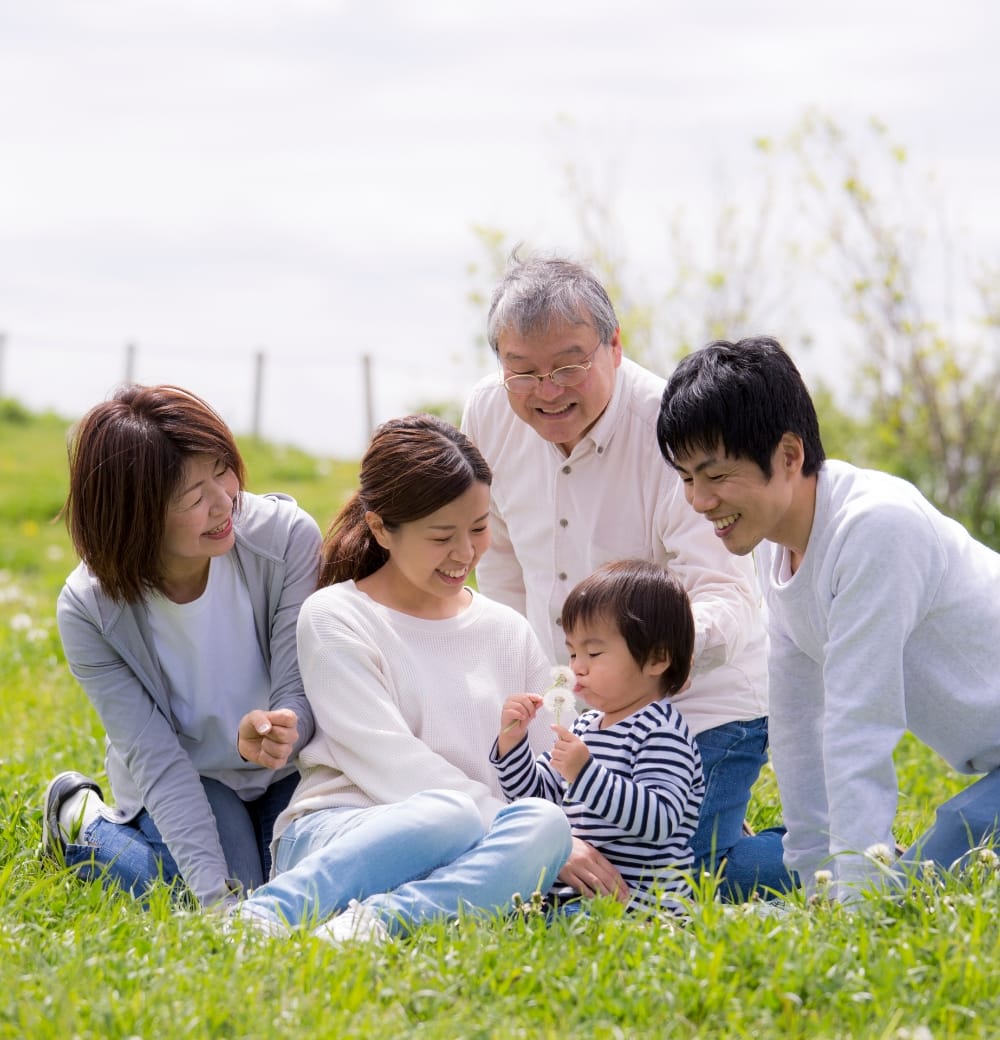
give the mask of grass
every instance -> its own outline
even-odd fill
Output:
[[[923,885],[901,900],[871,898],[854,910],[797,903],[783,917],[762,917],[751,908],[725,907],[712,900],[710,883],[697,894],[687,928],[629,920],[613,905],[598,903],[592,915],[546,925],[534,916],[433,926],[385,948],[332,949],[306,936],[267,942],[224,934],[213,917],[179,909],[162,890],[144,912],[125,897],[78,881],[38,856],[42,791],[51,775],[75,767],[104,781],[102,730],[86,698],[66,671],[54,622],[54,599],[74,560],[62,524],[52,522],[65,495],[65,422],[54,416],[31,416],[0,403],[0,896],[0,1038],[218,1038],[402,1037],[455,1038],[812,1037],[899,1040],[997,1036],[1000,1000],[996,985],[1000,878],[990,869]],[[325,526],[353,484],[355,464],[317,460],[295,450],[244,442],[253,490],[286,489]],[[933,806],[967,783],[916,742],[904,741],[897,756],[902,796],[897,832],[905,843],[930,823]],[[756,787],[750,821],[760,828],[781,818],[772,776],[766,773]]]

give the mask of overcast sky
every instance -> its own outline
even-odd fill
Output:
[[[958,225],[1000,257],[1000,68],[997,6],[989,0],[941,2],[689,0],[515,0],[390,2],[219,0],[0,0],[0,331],[6,334],[0,393],[76,416],[105,395],[124,374],[125,343],[137,343],[134,376],[142,382],[178,382],[208,398],[240,432],[250,426],[254,351],[266,352],[263,433],[325,453],[356,455],[365,443],[360,356],[373,355],[376,420],[398,414],[425,400],[461,396],[484,366],[475,345],[484,317],[467,299],[482,284],[468,269],[487,258],[472,227],[490,226],[541,248],[572,252],[582,245],[566,196],[564,166],[570,162],[608,194],[635,277],[650,277],[669,212],[716,205],[719,190],[737,191],[755,137],[785,135],[811,105],[854,127],[874,115],[885,121],[918,163],[934,170]]]

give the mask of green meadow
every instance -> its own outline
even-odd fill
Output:
[[[43,790],[53,774],[72,767],[105,782],[101,727],[86,698],[65,667],[54,618],[55,598],[75,558],[58,515],[66,490],[65,419],[28,414],[11,402],[0,402],[0,993],[0,1038],[265,1038],[356,1037],[513,1038],[756,1037],[893,1038],[990,1037],[1000,1035],[998,956],[1000,877],[985,861],[961,876],[928,881],[904,897],[874,896],[852,909],[793,900],[785,914],[765,917],[755,906],[725,907],[713,899],[710,881],[699,888],[686,927],[630,920],[615,906],[599,901],[591,914],[548,926],[531,911],[500,919],[433,926],[385,947],[332,948],[304,935],[273,941],[224,932],[217,919],[174,902],[166,890],[155,892],[147,911],[125,896],[81,883],[38,855]],[[325,526],[353,485],[357,464],[317,459],[295,450],[244,440],[251,491],[282,490],[291,494]],[[905,843],[931,823],[933,806],[968,783],[920,745],[906,741],[897,756],[901,800],[896,837]],[[750,821],[759,828],[781,819],[772,775],[763,775],[755,791]]]

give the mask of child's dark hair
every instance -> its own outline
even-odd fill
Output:
[[[660,685],[664,696],[678,693],[688,680],[695,641],[694,621],[687,593],[677,579],[660,565],[642,559],[626,559],[605,564],[575,586],[566,599],[561,616],[562,628],[568,635],[581,623],[601,619],[615,626],[622,636],[634,661],[643,668],[651,659],[669,657],[670,664],[660,677]]]
[[[401,524],[421,519],[455,500],[476,482],[491,486],[492,472],[475,445],[454,426],[436,417],[422,414],[387,420],[376,429],[360,466],[360,486],[330,525],[323,543],[319,587],[349,580],[360,580],[378,570],[388,559],[388,552],[375,540],[364,518],[369,510],[379,516],[387,530],[394,530]]]
[[[673,466],[677,457],[701,451],[714,452],[720,443],[728,456],[754,461],[768,480],[772,475],[772,458],[784,434],[791,433],[801,438],[803,445],[803,476],[816,474],[825,458],[815,407],[796,366],[777,341],[767,337],[751,337],[732,343],[720,339],[687,356],[677,365],[663,392],[657,426],[657,441],[665,460]]]

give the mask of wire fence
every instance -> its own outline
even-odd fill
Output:
[[[299,446],[317,454],[356,459],[362,452],[375,425],[386,418],[431,406],[457,415],[463,399],[484,369],[470,349],[468,356],[438,359],[387,357],[363,351],[338,356],[332,349],[321,356],[276,348],[233,349],[127,341],[118,347],[81,339],[67,346],[44,337],[0,332],[0,398],[12,398],[35,410],[50,410],[74,420],[123,382],[174,383],[202,396],[219,412],[235,432]]]

